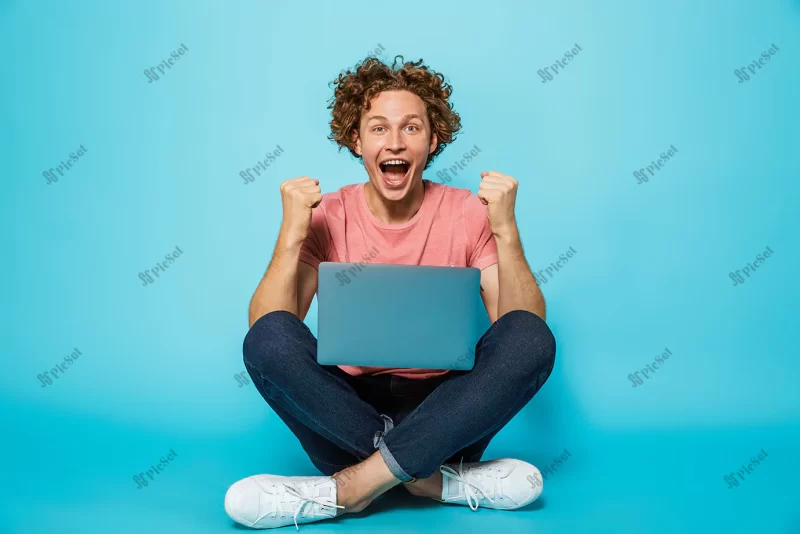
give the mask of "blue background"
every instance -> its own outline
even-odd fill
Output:
[[[796,336],[798,284],[798,95],[800,91],[800,1],[536,2],[358,4],[235,2],[29,2],[0,0],[0,97],[2,341],[0,530],[13,533],[236,532],[223,509],[224,492],[236,480],[256,473],[317,474],[297,441],[251,385],[238,387],[249,300],[268,264],[281,220],[279,182],[302,174],[319,178],[324,193],[367,178],[360,163],[328,141],[330,81],[382,44],[389,57],[422,58],[454,86],[453,103],[463,119],[463,133],[424,174],[431,179],[477,144],[482,152],[450,185],[477,190],[481,171],[496,170],[518,178],[517,217],[531,269],[544,269],[572,245],[578,254],[544,285],[549,321],[558,341],[557,364],[546,386],[493,441],[484,458],[517,457],[544,468],[566,448],[573,456],[545,482],[545,494],[532,506],[512,513],[445,505],[411,497],[398,487],[362,514],[300,527],[317,532],[485,531],[532,532],[800,532],[796,484],[800,441]],[[246,186],[238,174],[280,145],[285,151],[265,174]],[[151,285],[143,287],[138,275],[178,246],[185,252]],[[637,389],[627,377],[669,347],[674,356]],[[728,274],[752,261],[768,245],[776,254],[736,288]],[[584,50],[551,81],[544,84],[536,71],[555,62],[577,43]],[[41,172],[55,167],[83,144],[88,152],[56,183],[48,185]],[[146,488],[137,490],[133,479],[172,450],[178,455]],[[680,151],[645,184],[632,175],[672,146]],[[735,488],[722,480],[763,449],[769,456]],[[84,354],[44,389],[36,376],[51,369],[76,347]],[[143,74],[183,44],[189,51],[155,83]],[[775,43],[780,50],[744,84],[734,74]],[[316,332],[316,303],[307,321]]]

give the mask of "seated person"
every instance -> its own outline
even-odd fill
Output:
[[[445,503],[510,510],[527,505],[542,493],[540,473],[531,463],[509,458],[482,461],[483,453],[494,436],[531,400],[549,377],[555,363],[555,338],[545,322],[545,301],[524,257],[514,212],[517,180],[496,171],[482,172],[478,193],[425,180],[422,175],[460,129],[460,118],[449,105],[451,89],[441,76],[418,62],[395,63],[391,68],[372,56],[337,79],[332,107],[331,139],[360,159],[367,173],[367,182],[347,185],[323,195],[317,179],[304,176],[281,183],[283,218],[271,262],[250,303],[248,332],[243,343],[244,364],[260,394],[296,437],[322,476],[254,475],[232,484],[225,497],[226,512],[240,524],[261,529],[317,521],[363,510],[378,496],[400,483],[412,494]],[[317,290],[319,262],[360,262],[366,256],[372,263],[480,268],[481,296],[492,324],[477,343],[474,368],[468,371],[321,365],[316,362],[317,340],[303,321]],[[402,325],[402,319],[388,313],[384,320]],[[409,331],[408,344],[413,351],[414,332]],[[274,446],[265,445],[264,451],[279,452]]]

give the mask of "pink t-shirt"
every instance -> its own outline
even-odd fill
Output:
[[[490,228],[486,208],[476,194],[467,189],[455,188],[425,179],[424,199],[419,210],[408,222],[395,225],[384,224],[376,219],[367,205],[364,189],[365,183],[347,185],[334,192],[324,194],[318,207],[313,210],[309,233],[301,248],[300,260],[318,269],[319,262],[363,262],[389,264],[486,268],[498,262],[496,243]],[[423,379],[446,374],[448,370],[375,367],[341,365],[341,369],[353,376],[391,374],[411,379]]]

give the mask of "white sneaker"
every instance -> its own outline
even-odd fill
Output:
[[[543,490],[541,474],[535,466],[521,460],[508,458],[488,461],[463,464],[463,458],[459,466],[459,472],[447,465],[440,466],[440,470],[443,476],[441,503],[466,504],[474,511],[480,506],[493,509],[512,510],[525,506],[538,498]]]
[[[298,523],[307,523],[335,517],[337,508],[345,508],[336,504],[337,500],[337,488],[335,478],[328,476],[303,476],[289,477],[273,475],[254,475],[238,481],[231,486],[225,495],[225,510],[234,521],[251,528],[264,529],[285,526],[293,522],[299,531]]]

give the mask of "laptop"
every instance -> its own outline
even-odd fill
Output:
[[[491,325],[480,295],[480,269],[474,268],[330,262],[321,262],[318,271],[318,331],[317,360],[319,364],[455,370],[473,369],[476,344]]]

